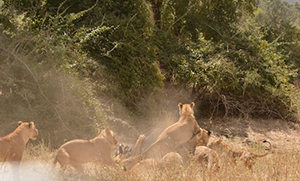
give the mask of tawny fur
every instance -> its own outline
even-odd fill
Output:
[[[145,159],[134,165],[130,171],[132,173],[136,175],[140,175],[143,180],[151,180],[155,179],[152,177],[155,176],[155,172],[163,170],[167,171],[167,172],[173,169],[179,167],[177,166],[182,166],[183,162],[182,163],[182,158],[178,153],[174,152],[168,152],[163,158],[159,160],[152,158]]]
[[[211,171],[216,171],[219,169],[220,165],[219,160],[219,156],[217,152],[205,146],[197,146],[195,150],[195,155],[193,159],[195,162],[200,164],[204,167]]]
[[[188,104],[184,104],[180,103],[178,104],[180,117],[179,121],[166,128],[158,137],[154,143],[149,146],[143,153],[135,157],[132,157],[121,162],[123,165],[130,168],[142,159],[146,157],[147,158],[155,156],[162,157],[166,154],[175,150],[179,146],[187,142],[196,135],[202,131],[198,124],[195,118],[193,109],[194,107],[194,103]]]
[[[224,143],[222,139],[217,139],[208,145],[208,147],[216,151],[221,157],[221,155],[226,157],[229,162],[233,164],[236,164],[236,161],[241,162],[248,168],[251,169],[254,164],[256,159],[260,157],[264,157],[268,155],[271,151],[272,150],[272,146],[270,142],[266,140],[262,141],[265,143],[268,143],[269,145],[269,151],[264,154],[260,155],[250,152],[249,150],[240,148],[241,149],[234,149],[225,143]]]
[[[199,133],[196,135],[186,143],[181,146],[177,149],[178,153],[182,156],[184,163],[187,163],[190,158],[193,157],[195,150],[197,146],[207,146],[208,142],[209,142],[209,138],[210,138],[213,132],[212,131],[208,131],[202,128],[200,133]]]
[[[34,122],[25,122],[19,121],[19,126],[11,133],[3,137],[0,137],[0,162],[15,162],[17,163],[21,161],[23,156],[23,152],[25,148],[26,143],[30,140],[29,139],[35,140],[36,139],[38,135],[38,131],[35,126]]]
[[[0,137],[0,160],[1,164],[8,163],[13,166],[12,172],[13,174],[13,180],[20,180],[19,175],[19,166],[21,161],[23,157],[23,153],[25,148],[26,143],[30,140],[29,139],[35,140],[36,139],[38,135],[38,131],[35,126],[34,122],[25,122],[19,121],[19,126],[11,133],[3,137]]]
[[[113,146],[117,144],[117,141],[113,132],[108,129],[104,129],[98,136],[90,140],[86,140],[80,139],[72,140],[64,144],[59,148],[53,164],[53,168],[57,162],[59,162],[64,171],[66,169],[67,165],[71,165],[80,173],[84,172],[83,168],[83,164],[91,162],[104,164],[107,165],[113,165],[114,163],[111,157],[112,150]]]
[[[173,166],[174,165],[176,166],[181,165],[183,164],[183,160],[181,155],[179,153],[175,152],[170,152],[166,154],[160,161],[165,167],[169,168]]]

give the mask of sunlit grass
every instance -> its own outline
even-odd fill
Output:
[[[176,164],[167,166],[161,163],[150,169],[149,168],[140,170],[136,172],[132,171],[123,171],[120,165],[114,168],[106,167],[91,163],[85,165],[85,173],[80,175],[72,167],[68,167],[65,173],[61,173],[61,169],[58,163],[52,170],[52,163],[57,150],[51,150],[42,143],[34,146],[27,146],[20,169],[20,176],[22,180],[93,180],[118,180],[122,181],[137,180],[177,180],[186,181],[195,180],[199,181],[210,180],[208,181],[217,180],[227,181],[238,180],[257,180],[261,181],[278,180],[300,180],[300,175],[299,171],[300,165],[300,153],[296,150],[286,150],[283,148],[274,149],[272,153],[265,157],[256,159],[258,160],[254,165],[252,170],[247,169],[241,165],[236,165],[224,164],[225,166],[220,168],[220,170],[215,172],[209,171],[197,164],[192,163],[185,165],[180,165]],[[266,151],[262,149],[262,146],[256,146],[246,147],[254,153],[262,153]],[[1,173],[2,173],[0,180],[8,177],[7,172],[2,172],[3,171],[9,171],[9,166],[3,166]],[[230,145],[239,145],[233,139]]]

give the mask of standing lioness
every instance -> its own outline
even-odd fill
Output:
[[[111,157],[112,150],[113,146],[117,144],[117,141],[113,132],[108,129],[103,129],[98,136],[90,140],[86,140],[80,139],[72,140],[62,145],[58,150],[53,166],[53,168],[58,161],[63,169],[64,171],[68,164],[69,165],[73,166],[77,171],[82,173],[83,169],[82,164],[93,162],[103,163],[107,165],[111,165],[114,163]]]
[[[25,122],[19,121],[18,123],[19,125],[13,132],[3,137],[0,137],[0,162],[19,162],[21,161],[23,156],[23,152],[25,148],[26,143],[30,140],[29,139],[35,140],[37,138],[38,132],[38,131],[35,126],[34,122]]]
[[[185,104],[179,103],[178,105],[180,117],[178,122],[175,123],[166,128],[157,138],[155,142],[150,145],[145,151],[137,156],[126,159],[121,162],[121,163],[126,169],[131,167],[144,158],[157,157],[155,156],[162,157],[168,153],[173,151],[180,146],[186,143],[196,135],[202,131],[198,124],[195,118],[193,109],[195,105],[193,101],[191,104]]]
[[[20,162],[22,159],[25,146],[29,139],[35,140],[36,139],[38,135],[38,131],[35,126],[34,122],[25,122],[19,121],[18,123],[19,125],[13,132],[3,137],[1,137],[0,136],[0,170],[3,163],[1,163],[2,162],[6,163],[5,162],[9,163],[14,166],[13,173],[13,179],[16,180],[20,180],[18,172]]]

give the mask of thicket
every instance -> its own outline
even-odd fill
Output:
[[[300,55],[300,36],[299,25],[300,3],[289,4],[278,0],[272,1],[268,0],[218,1],[195,0],[189,1],[179,0],[129,0],[121,1],[113,0],[93,1],[65,0],[49,1],[1,0],[0,25],[1,34],[0,41],[0,118],[6,127],[14,127],[11,121],[24,120],[33,120],[38,122],[45,140],[51,139],[52,144],[59,144],[58,140],[68,139],[75,136],[88,137],[101,128],[114,113],[113,108],[116,103],[120,103],[130,111],[131,119],[138,120],[147,112],[145,106],[139,106],[142,102],[146,102],[147,98],[161,90],[167,85],[173,85],[177,89],[185,89],[189,91],[190,101],[195,101],[201,107],[199,116],[243,116],[247,117],[260,116],[268,118],[280,118],[293,121],[298,121],[300,104],[297,85]],[[65,132],[70,133],[65,138]]]

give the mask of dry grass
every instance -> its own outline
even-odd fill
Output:
[[[151,168],[143,169],[143,168],[138,171],[124,171],[120,168],[107,168],[99,165],[91,164],[85,165],[85,174],[81,175],[77,174],[73,168],[68,168],[65,174],[60,174],[60,167],[57,165],[52,171],[52,163],[56,150],[52,151],[42,143],[33,147],[29,144],[24,154],[24,158],[21,165],[20,172],[21,179],[30,181],[35,180],[39,181],[40,180],[90,180],[118,180],[122,181],[137,180],[177,180],[188,181],[195,180],[199,181],[204,180],[226,180],[230,181],[235,180],[257,180],[261,181],[268,180],[300,180],[300,175],[299,171],[300,165],[300,153],[296,150],[286,150],[283,148],[275,148],[273,152],[266,157],[258,159],[252,170],[249,170],[240,165],[232,166],[228,165],[221,167],[219,171],[215,172],[210,172],[196,164],[191,164],[183,166],[179,165],[172,165],[167,167],[161,163]],[[4,165],[0,167],[0,180],[8,180],[10,168]],[[256,153],[260,153],[264,151],[262,146],[258,145],[259,146],[246,147]],[[232,140],[227,143],[233,146],[242,146],[237,140]]]

